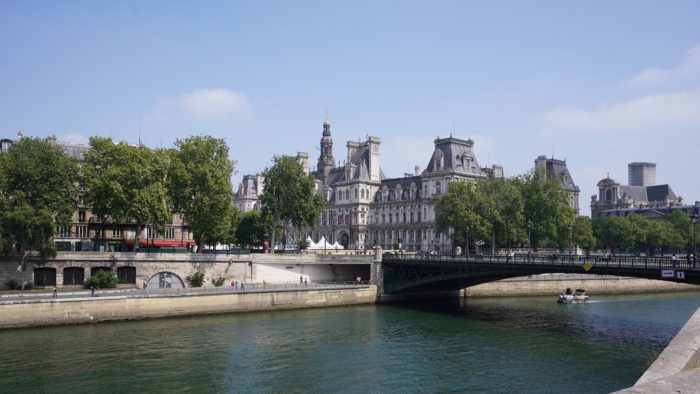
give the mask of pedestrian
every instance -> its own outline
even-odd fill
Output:
[[[304,283],[303,282],[303,276],[300,276],[300,284]]]
[[[53,289],[53,298],[57,298],[58,294],[57,289],[55,286]]]
[[[243,282],[241,282],[240,285],[241,286],[241,290],[244,290],[245,283]]]
[[[95,297],[95,290],[94,286],[92,286],[90,287],[91,293],[91,297]]]
[[[677,257],[676,253],[673,253],[672,256],[672,265],[674,269],[676,266],[678,257]]]
[[[304,285],[307,286],[308,284],[308,278],[304,278]]]

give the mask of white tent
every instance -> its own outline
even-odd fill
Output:
[[[312,250],[335,250],[344,249],[344,247],[336,242],[332,244],[327,243],[324,236],[322,236],[318,243],[314,243],[310,236],[306,241],[307,245],[307,249]]]

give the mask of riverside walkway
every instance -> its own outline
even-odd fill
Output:
[[[29,302],[53,300],[74,300],[79,299],[88,300],[109,297],[113,298],[138,297],[181,296],[215,295],[266,292],[278,292],[339,289],[370,284],[366,281],[353,281],[351,282],[312,282],[305,284],[291,282],[283,283],[262,284],[258,283],[233,286],[220,286],[177,288],[153,288],[139,289],[135,288],[113,289],[96,289],[93,297],[91,290],[78,289],[74,290],[60,289],[55,296],[50,290],[44,291],[7,292],[0,294],[0,304],[6,303]]]

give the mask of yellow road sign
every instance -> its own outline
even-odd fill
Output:
[[[583,265],[583,269],[587,272],[594,266],[589,262],[585,262]]]

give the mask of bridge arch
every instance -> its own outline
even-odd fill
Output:
[[[689,263],[660,258],[589,259],[576,257],[557,259],[550,256],[530,258],[524,256],[517,258],[502,256],[481,256],[469,258],[460,257],[456,258],[423,256],[387,256],[382,264],[383,274],[383,286],[385,294],[400,293],[414,293],[444,291],[454,291],[480,284],[510,278],[549,273],[583,273],[652,279],[660,279],[695,284],[700,284],[700,267],[696,268]],[[585,263],[588,270],[583,269]],[[669,276],[663,279],[662,275]]]

